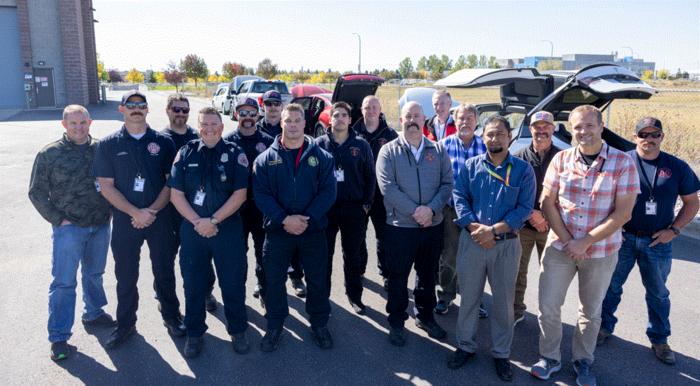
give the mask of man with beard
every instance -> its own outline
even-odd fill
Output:
[[[527,285],[528,266],[533,247],[537,248],[538,262],[542,255],[546,242],[549,226],[540,209],[539,198],[542,192],[542,186],[546,171],[553,157],[560,149],[553,145],[552,138],[554,131],[554,119],[552,114],[546,111],[539,111],[531,116],[529,128],[532,136],[532,141],[531,145],[514,154],[515,157],[525,160],[533,167],[535,174],[537,191],[533,210],[519,234],[522,251],[515,292],[514,309],[514,326],[524,320],[526,307],[524,303],[524,297]]]
[[[106,348],[113,348],[124,342],[135,332],[136,314],[139,299],[137,285],[139,270],[140,251],[144,240],[148,243],[157,296],[160,302],[164,324],[171,335],[180,337],[186,335],[179,308],[175,287],[174,263],[177,245],[172,228],[172,208],[169,204],[170,190],[166,183],[175,153],[175,145],[169,137],[151,129],[146,122],[148,107],[146,96],[135,90],[123,95],[119,110],[124,115],[124,124],[121,129],[100,141],[96,153],[93,169],[101,188],[101,193],[113,207],[113,228],[111,246],[115,262],[115,274],[117,281],[117,327],[105,343]]]
[[[435,321],[433,311],[436,304],[435,292],[435,274],[442,249],[443,233],[443,209],[449,199],[452,188],[452,171],[449,157],[442,146],[423,137],[421,128],[425,119],[421,106],[415,102],[408,102],[402,109],[400,119],[403,131],[401,135],[381,148],[376,165],[377,183],[383,194],[387,215],[386,239],[394,241],[389,248],[386,264],[389,275],[387,310],[390,327],[389,342],[399,347],[405,344],[404,322],[409,318],[406,310],[408,303],[407,283],[412,267],[416,268],[416,280],[413,294],[415,300],[416,326],[426,331],[431,338],[442,339],[447,333]]]
[[[389,127],[381,111],[380,99],[373,95],[369,95],[363,99],[361,110],[362,112],[362,118],[353,125],[353,129],[357,134],[357,136],[366,140],[370,145],[375,163],[375,167],[378,154],[382,146],[398,137],[398,135],[395,130]],[[368,214],[367,223],[371,218],[375,234],[376,244],[377,264],[378,270],[383,279],[384,290],[388,290],[388,274],[386,268],[387,243],[385,239],[386,217],[386,211],[384,205],[384,200],[379,188],[375,188],[375,192],[371,207]],[[363,267],[366,267],[368,256],[366,238],[363,238],[360,251]]]
[[[446,90],[436,90],[431,98],[436,115],[425,121],[423,128],[423,134],[429,139],[433,141],[439,141],[455,133],[456,129],[450,110],[452,103],[451,95]]]
[[[444,209],[445,222],[443,251],[440,257],[438,275],[437,304],[434,309],[435,313],[443,315],[447,313],[457,293],[456,258],[460,227],[455,224],[456,214],[453,201],[451,199]],[[467,159],[485,153],[486,148],[481,138],[473,134],[478,122],[476,107],[470,104],[462,104],[454,112],[454,119],[457,132],[440,141],[451,160],[453,175],[453,182],[456,181],[460,169]],[[480,316],[482,311],[487,316],[485,309],[480,306]]]
[[[367,214],[371,206],[376,184],[373,156],[369,145],[364,139],[358,138],[353,130],[348,128],[351,118],[351,106],[344,102],[337,102],[331,107],[330,114],[331,129],[327,134],[316,139],[316,143],[322,148],[333,155],[335,163],[334,173],[337,181],[337,199],[328,213],[328,225],[326,232],[328,247],[328,287],[330,293],[332,268],[336,236],[340,231],[346,294],[351,306],[356,314],[364,314],[366,309],[362,301],[362,274],[366,263],[359,252],[366,234]]]
[[[661,144],[664,138],[662,122],[654,117],[645,117],[636,124],[634,140],[637,148],[627,153],[637,161],[637,171],[640,176],[642,193],[637,197],[631,220],[623,228],[623,243],[619,252],[619,259],[602,305],[602,321],[597,343],[602,345],[613,332],[617,319],[614,314],[621,299],[623,286],[636,261],[646,292],[646,302],[648,313],[648,325],[646,333],[652,345],[651,347],[658,359],[665,364],[675,364],[675,355],[668,344],[668,338],[671,333],[669,317],[670,309],[669,291],[665,284],[671,269],[672,255],[671,241],[680,234],[680,229],[694,219],[700,205],[697,194],[700,189],[700,181],[687,163],[661,150]],[[680,211],[674,216],[675,203],[680,195],[682,203]]]
[[[248,234],[252,235],[256,265],[255,271],[257,282],[252,295],[256,298],[260,298],[262,307],[264,307],[265,287],[265,280],[262,259],[262,252],[265,235],[263,227],[263,215],[255,204],[252,186],[252,169],[253,161],[273,143],[274,139],[262,131],[256,124],[256,119],[258,112],[258,104],[254,99],[246,98],[239,101],[235,107],[235,112],[238,122],[238,128],[224,139],[236,144],[242,148],[249,161],[249,187],[246,200],[241,207],[240,212],[243,222],[243,232],[246,254],[248,250]]]
[[[471,158],[462,167],[456,181],[453,195],[457,218],[455,222],[461,229],[457,261],[457,269],[461,301],[457,324],[457,349],[448,361],[448,367],[455,369],[461,367],[474,356],[477,349],[478,309],[487,278],[492,291],[493,301],[490,314],[491,351],[498,377],[504,381],[512,381],[513,374],[509,360],[513,334],[513,298],[521,249],[517,233],[532,211],[536,192],[534,171],[526,162],[510,155],[508,148],[512,135],[508,120],[498,115],[493,115],[485,121],[482,137],[487,149],[486,154]]]

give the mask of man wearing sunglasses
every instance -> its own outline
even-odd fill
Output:
[[[180,337],[186,335],[175,289],[174,261],[177,245],[172,227],[174,212],[169,204],[170,190],[166,183],[175,154],[175,145],[171,138],[150,128],[145,119],[149,111],[146,96],[138,91],[130,91],[123,95],[119,110],[123,114],[124,124],[121,129],[100,141],[96,152],[93,171],[99,182],[102,194],[113,207],[111,246],[115,262],[115,274],[117,281],[117,327],[105,343],[106,348],[113,348],[124,342],[135,332],[136,314],[138,306],[138,292],[137,285],[141,247],[144,241],[148,243],[153,274],[155,279],[156,293],[161,305],[161,314],[165,325],[171,335]]]
[[[697,213],[700,206],[697,193],[700,188],[700,181],[687,163],[667,153],[661,151],[661,144],[664,138],[662,122],[654,117],[645,117],[639,121],[635,128],[634,140],[637,148],[627,153],[635,160],[641,183],[641,194],[637,196],[631,220],[623,226],[623,243],[619,253],[619,258],[604,300],[602,306],[602,321],[597,343],[602,345],[613,332],[617,319],[614,314],[620,302],[624,283],[636,262],[639,269],[646,292],[646,301],[649,319],[646,333],[650,341],[655,355],[661,362],[671,365],[675,363],[675,355],[668,344],[668,338],[671,334],[669,317],[670,307],[669,291],[665,284],[671,268],[672,256],[671,241],[680,233],[680,229],[691,221]],[[674,206],[680,195],[682,206],[678,214],[674,216]]]

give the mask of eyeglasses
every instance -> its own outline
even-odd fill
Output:
[[[654,132],[646,132],[638,133],[637,136],[638,137],[642,139],[645,139],[649,137],[656,139],[660,138],[662,136],[662,132],[660,131],[656,131]]]
[[[134,109],[139,108],[137,109],[143,110],[147,108],[148,104],[145,102],[125,102],[124,104],[125,108],[130,109]]]
[[[174,106],[170,108],[173,112],[178,113],[188,114],[190,112],[190,108],[188,107],[180,107]]]
[[[264,101],[264,105],[270,107],[270,106],[277,107],[281,106],[281,102],[266,101],[265,103]]]
[[[258,112],[253,110],[239,110],[237,113],[239,117],[254,117],[258,115]]]

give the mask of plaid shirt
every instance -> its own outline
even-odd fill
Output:
[[[576,239],[582,238],[591,230],[603,222],[614,210],[615,199],[620,196],[640,193],[639,177],[634,162],[630,156],[603,143],[600,154],[589,168],[576,148],[571,148],[557,153],[551,161],[544,180],[544,187],[557,195],[557,206],[562,219],[569,233]],[[610,236],[591,245],[587,253],[592,258],[601,258],[609,256],[618,250],[622,243],[621,229]],[[548,234],[555,248],[562,250],[564,246],[553,231]]]
[[[485,145],[480,137],[475,135],[469,147],[464,146],[463,142],[459,137],[457,133],[455,133],[445,138],[440,141],[450,158],[453,171],[453,181],[456,181],[460,168],[465,164],[466,160],[472,157],[486,153],[486,149]]]

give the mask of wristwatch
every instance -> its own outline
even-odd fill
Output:
[[[219,224],[219,220],[215,217],[213,216],[210,217],[210,222],[214,225],[215,225]]]
[[[673,226],[671,226],[667,229],[669,229],[677,236],[681,234],[679,233],[681,233],[679,229]]]

